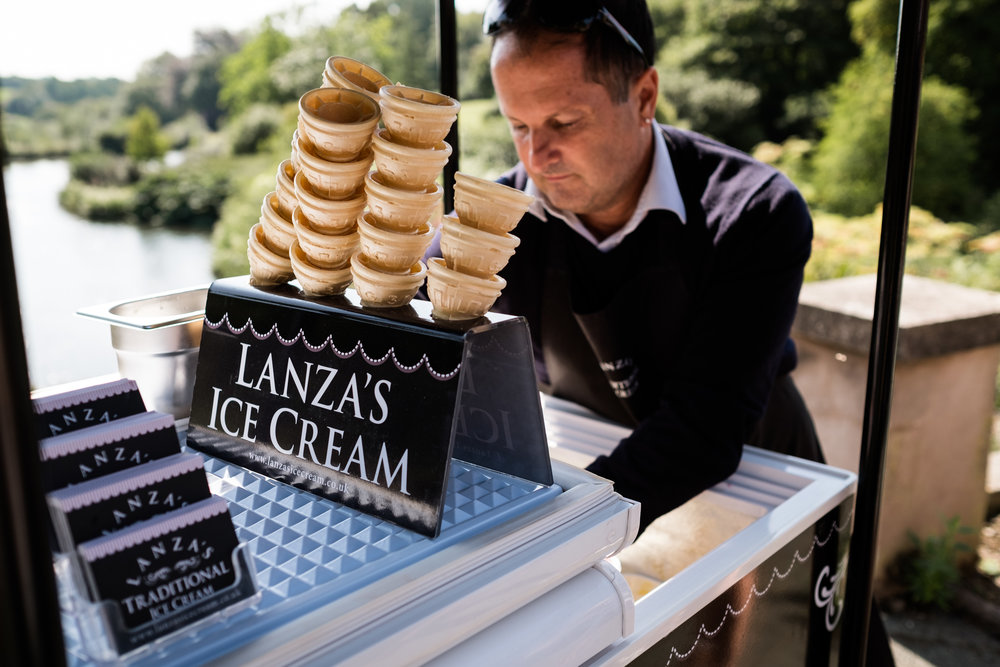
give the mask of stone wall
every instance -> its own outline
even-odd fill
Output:
[[[900,313],[900,328],[885,463],[875,571],[877,589],[885,583],[886,569],[898,555],[910,547],[909,531],[921,537],[941,534],[948,518],[958,515],[963,524],[978,529],[986,514],[987,500],[985,481],[998,366],[1000,362],[1000,294],[913,276],[905,276]],[[829,464],[857,472],[864,420],[868,365],[876,276],[869,275],[805,284],[793,333],[799,348],[800,362],[793,376],[813,416]]]

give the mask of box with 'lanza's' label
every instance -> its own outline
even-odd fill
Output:
[[[46,492],[82,482],[180,452],[180,443],[172,415],[158,412],[145,412],[42,439],[39,443],[43,488]]]
[[[78,553],[91,600],[102,605],[104,621],[118,652],[124,654],[158,637],[163,636],[255,595],[256,587],[237,537],[225,499],[214,496],[79,545]]]
[[[59,546],[65,552],[72,552],[75,545],[127,527],[133,524],[205,499],[211,495],[201,455],[188,452],[177,454],[47,493],[47,500],[56,530]]]
[[[42,439],[112,421],[124,417],[145,412],[146,408],[136,382],[130,379],[120,379],[33,398],[32,406],[35,417],[37,438]]]

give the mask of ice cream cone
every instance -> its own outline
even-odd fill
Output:
[[[305,144],[300,139],[298,147],[299,160],[301,165],[300,171],[303,173],[316,195],[328,199],[347,199],[363,187],[365,176],[371,168],[374,156],[371,147],[364,148],[355,160],[342,162],[329,161],[315,154],[312,148]]]
[[[262,223],[256,223],[250,230],[248,242],[248,258],[250,266],[250,284],[258,286],[283,284],[293,279],[294,275],[289,257],[281,253],[267,242]]]
[[[266,195],[261,206],[260,222],[263,226],[263,230],[272,247],[286,255],[291,243],[295,238],[295,231],[291,220],[284,217],[280,209],[280,204],[277,192],[273,191]]]
[[[393,142],[386,128],[380,128],[375,131],[372,144],[376,168],[386,184],[398,188],[410,190],[422,190],[432,185],[441,173],[452,152],[452,147],[444,140],[429,148],[419,148]]]
[[[368,208],[373,218],[383,228],[401,231],[414,231],[429,221],[440,207],[443,190],[441,186],[436,183],[419,190],[406,190],[389,185],[377,170],[367,173],[365,184]]]
[[[520,242],[519,238],[509,233],[497,234],[465,225],[455,216],[444,216],[441,237],[441,248],[447,267],[456,271],[484,278],[494,275],[504,268]]]
[[[301,169],[301,165],[299,157],[298,145],[299,141],[299,133],[297,129],[293,132],[291,142],[290,161],[294,171],[297,172]]]
[[[287,159],[279,163],[276,176],[276,186],[275,190],[278,197],[278,207],[281,214],[286,220],[291,220],[292,211],[297,204],[294,188],[294,178],[296,170],[292,163],[291,159]]]
[[[353,226],[342,232],[334,234],[317,231],[308,220],[301,213],[301,209],[297,208],[293,213],[293,220],[298,242],[302,251],[308,258],[312,264],[320,268],[331,269],[345,266],[359,246],[360,236],[357,226]]]
[[[300,96],[298,121],[299,141],[306,140],[315,154],[330,161],[353,161],[370,144],[372,135],[380,119],[380,107],[369,97],[360,91],[335,88],[316,88]]]
[[[512,231],[533,201],[533,196],[511,187],[492,181],[472,176],[460,172],[455,174],[455,184],[454,195],[456,212],[462,223],[480,229],[500,234]]]
[[[383,86],[379,92],[380,105],[382,110],[382,121],[393,141],[417,147],[431,148],[445,139],[457,117],[461,105],[458,101],[441,93],[400,85]]]
[[[307,218],[313,228],[320,232],[330,234],[339,234],[353,227],[364,209],[366,201],[365,191],[361,189],[346,199],[327,199],[317,194],[305,176],[304,171],[296,173],[295,182],[295,189],[297,201],[302,214]]]
[[[305,294],[312,296],[342,295],[352,281],[352,275],[350,263],[338,268],[325,268],[314,265],[296,240],[290,247],[290,261],[293,272]]]
[[[409,271],[413,264],[422,258],[433,238],[434,230],[427,222],[415,231],[410,233],[381,228],[368,212],[359,219],[358,224],[360,235],[360,248],[373,267],[383,271],[397,273]]]
[[[354,285],[363,306],[376,308],[397,307],[407,305],[412,299],[423,282],[426,274],[426,266],[420,261],[414,263],[406,273],[389,273],[378,270],[362,252],[358,252],[351,259],[351,265]]]
[[[430,258],[427,267],[427,293],[432,305],[432,315],[437,318],[448,320],[461,320],[474,319],[487,313],[501,293],[506,284],[505,280],[499,276],[479,277],[459,272],[447,267],[443,258]]]

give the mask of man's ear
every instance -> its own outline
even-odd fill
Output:
[[[638,102],[638,109],[642,119],[655,119],[655,115],[659,93],[658,82],[658,71],[653,67],[649,67],[641,74],[633,85],[633,93]]]

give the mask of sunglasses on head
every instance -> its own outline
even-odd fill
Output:
[[[639,53],[647,67],[651,64],[645,52],[638,42],[604,6],[595,7],[589,2],[548,2],[544,1],[532,4],[532,15],[543,27],[558,32],[585,32],[598,20],[616,32],[625,42]],[[524,12],[528,3],[524,0],[492,0],[486,8],[483,19],[483,33],[489,36],[494,35],[519,19]]]

